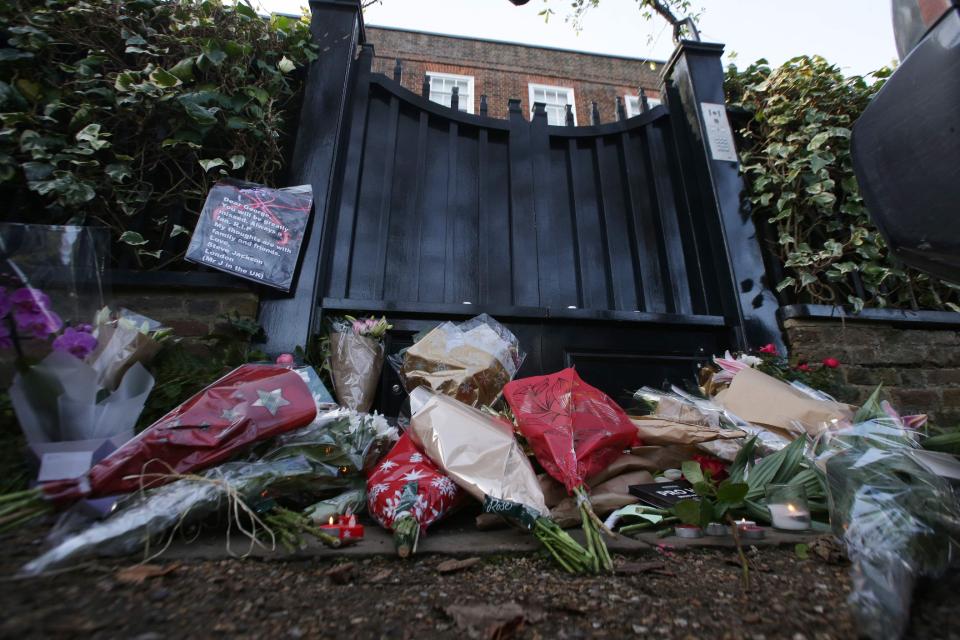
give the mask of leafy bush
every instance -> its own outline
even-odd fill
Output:
[[[227,6],[218,0],[47,0],[43,2],[26,0],[0,3],[0,167],[0,196],[4,198],[6,222],[96,224],[111,227],[116,240],[130,247],[139,268],[160,268],[178,261],[211,183],[226,176],[271,184],[281,178],[286,141],[296,120],[303,74],[297,71],[316,57],[306,21],[279,16],[263,19],[245,2]]]
[[[888,252],[887,246],[866,211],[852,167],[849,142],[852,125],[882,84],[889,71],[875,73],[873,78],[844,77],[838,68],[818,56],[794,58],[775,70],[762,60],[739,72],[733,65],[727,70],[726,85],[728,103],[747,109],[751,118],[739,129],[741,160],[758,228],[769,230],[766,250],[781,264],[784,275],[776,290],[792,292],[795,301],[850,306],[859,311],[863,306],[960,310],[960,287],[939,281],[898,264]]]

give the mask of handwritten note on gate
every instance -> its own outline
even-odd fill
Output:
[[[308,185],[279,189],[272,189],[254,184],[222,181],[216,184],[209,193],[186,254],[187,260],[286,291],[290,290],[312,204],[312,188]]]

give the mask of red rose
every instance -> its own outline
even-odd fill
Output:
[[[759,353],[769,354],[773,355],[777,355],[778,352],[776,347],[773,343],[769,343],[759,349]]]
[[[837,368],[841,365],[838,359],[832,358],[826,358],[821,362],[825,367],[832,368]]]
[[[810,366],[806,363],[802,363],[798,365],[797,364],[796,369],[802,372],[810,372],[811,370]]]
[[[692,459],[700,464],[702,471],[709,472],[714,481],[720,481],[727,477],[726,466],[722,460],[709,456],[700,454],[692,456]]]

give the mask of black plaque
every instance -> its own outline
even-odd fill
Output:
[[[674,482],[645,484],[641,485],[632,485],[628,487],[629,492],[646,504],[657,508],[668,509],[672,507],[682,500],[693,499],[699,499],[689,482],[682,479]]]
[[[220,181],[209,193],[186,254],[187,260],[286,291],[290,290],[312,204],[312,190],[310,185],[274,189],[251,183]]]

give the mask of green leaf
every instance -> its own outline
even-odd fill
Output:
[[[127,71],[118,74],[114,84],[115,90],[123,92],[130,91],[134,84],[138,79],[136,75],[132,72]]]
[[[237,13],[248,18],[253,19],[258,19],[259,17],[254,9],[245,1],[241,1],[236,4],[235,9]]]
[[[181,80],[175,75],[161,68],[156,68],[149,76],[150,81],[159,86],[165,88],[170,88],[181,84]]]
[[[190,235],[190,230],[178,224],[174,224],[169,236],[171,239],[180,235]]]
[[[206,173],[207,172],[214,168],[221,166],[226,166],[226,162],[220,158],[215,158],[213,159],[202,159],[198,160],[199,163]]]
[[[681,470],[685,479],[692,484],[696,484],[704,481],[704,478],[700,464],[695,461],[684,461],[681,466]]]
[[[717,490],[717,500],[723,502],[733,505],[737,504],[743,501],[746,496],[749,489],[749,485],[742,482],[733,482],[726,480],[720,484]]]
[[[689,500],[682,500],[672,508],[677,517],[685,524],[699,525],[701,518],[701,510],[700,503],[703,501],[687,499]]]
[[[113,163],[106,165],[104,171],[114,182],[121,183],[132,175],[132,171],[130,165],[126,163]]]
[[[193,120],[202,125],[214,125],[217,121],[215,114],[220,110],[216,107],[203,107],[189,100],[181,100],[181,104],[183,105],[186,112]]]
[[[147,244],[148,242],[140,233],[133,231],[126,231],[120,236],[119,241],[132,246],[141,246]]]
[[[185,82],[192,80],[194,77],[194,57],[190,56],[181,60],[175,65],[169,69],[169,73],[178,78],[180,81]]]
[[[215,45],[211,44],[203,48],[203,54],[208,60],[216,66],[219,66],[227,57],[227,53]]]
[[[237,170],[243,167],[246,161],[246,157],[241,154],[234,154],[236,155],[231,155],[229,159],[231,164],[232,169]]]
[[[278,69],[283,73],[289,73],[293,71],[297,66],[289,59],[284,55],[277,65]]]
[[[160,249],[153,251],[149,251],[141,249],[136,252],[140,256],[144,256],[151,257],[155,259],[160,259],[164,250]]]
[[[796,285],[796,279],[792,277],[787,277],[777,284],[776,289],[777,292],[781,292],[788,287]]]

